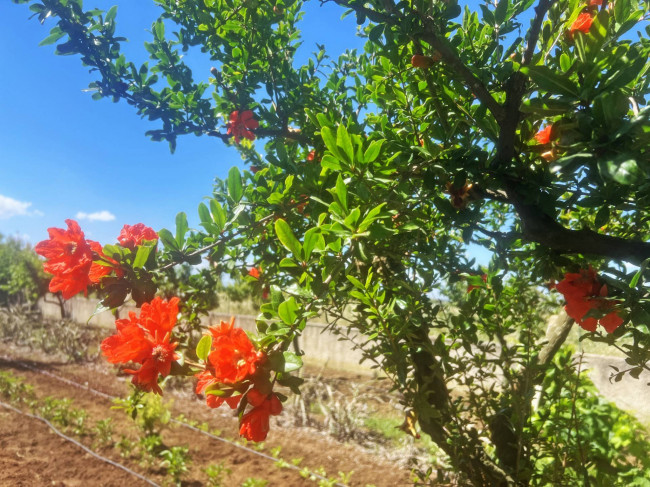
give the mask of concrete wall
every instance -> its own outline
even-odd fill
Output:
[[[360,373],[366,375],[371,374],[372,371],[367,364],[359,365],[362,355],[359,350],[355,350],[352,343],[348,340],[343,340],[326,329],[326,325],[319,323],[308,323],[299,340],[299,346],[305,353],[304,359],[306,364],[316,366],[326,366],[330,368]],[[107,311],[94,316],[88,321],[89,317],[93,314],[99,300],[76,296],[64,303],[67,317],[75,322],[84,323],[107,328],[107,336],[114,328],[115,315]],[[48,295],[39,301],[38,305],[44,317],[51,319],[61,319],[61,313],[58,299],[53,295]],[[249,315],[236,315],[235,324],[250,333],[256,333],[255,316]],[[221,320],[230,321],[232,315],[214,312],[210,312],[204,319],[204,325],[209,326],[218,324]],[[118,317],[127,317],[129,311],[137,311],[134,306],[127,305],[118,308]]]

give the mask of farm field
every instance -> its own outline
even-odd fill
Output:
[[[288,415],[295,411],[286,407],[264,445],[253,445],[238,441],[237,420],[229,410],[210,410],[189,391],[166,389],[162,402],[170,408],[168,413],[159,404],[147,405],[153,419],[149,437],[159,435],[161,444],[148,448],[140,438],[144,436],[142,425],[131,420],[123,410],[115,409],[110,396],[127,396],[129,388],[124,377],[116,377],[111,367],[105,363],[67,364],[39,353],[37,357],[27,349],[4,344],[0,354],[0,400],[26,412],[31,409],[36,415],[47,417],[57,429],[101,455],[124,466],[148,480],[143,480],[126,471],[93,457],[78,446],[56,435],[45,423],[2,406],[0,411],[0,486],[43,485],[67,486],[86,485],[168,485],[278,486],[307,485],[392,486],[409,484],[410,471],[351,442],[339,442],[314,428],[292,426]],[[188,471],[175,472],[160,452],[166,449],[179,454],[170,459],[175,462],[184,455],[174,447],[187,448],[185,460],[178,463]],[[340,381],[331,376],[331,383],[349,383],[350,377]],[[103,427],[110,422],[110,435]]]

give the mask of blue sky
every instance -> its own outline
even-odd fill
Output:
[[[123,224],[142,222],[156,229],[172,227],[177,211],[186,211],[192,225],[197,223],[196,208],[203,197],[211,194],[214,177],[225,177],[229,168],[243,163],[235,149],[226,147],[219,139],[188,136],[179,139],[175,154],[170,154],[167,143],[154,143],[144,136],[145,131],[156,128],[155,124],[139,118],[131,106],[106,100],[93,101],[89,93],[83,92],[92,78],[77,56],[54,56],[54,46],[37,47],[54,25],[51,21],[41,26],[24,5],[15,5],[5,0],[0,5],[0,53],[4,62],[0,74],[0,234],[20,236],[33,244],[47,237],[47,227],[64,227],[66,218],[77,218],[88,237],[106,244],[114,242]],[[353,16],[340,20],[343,9],[328,3],[323,7],[313,1],[308,4],[302,27],[304,40],[302,56],[316,50],[315,42],[325,43],[330,55],[336,56],[348,48],[362,47],[362,41],[355,37],[356,25]],[[146,31],[157,17],[159,10],[152,2],[144,0],[85,2],[85,6],[105,9],[118,4],[117,33],[130,39],[126,49],[136,62],[147,60],[142,42],[151,38]],[[210,60],[190,55],[187,64],[205,73],[205,80],[209,75]]]

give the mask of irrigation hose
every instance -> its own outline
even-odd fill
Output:
[[[24,412],[10,405],[0,401],[0,406],[13,411],[14,412],[40,421],[46,424],[52,431],[65,440],[81,448],[87,453],[101,461],[123,470],[128,473],[142,480],[155,487],[160,487],[160,485],[133,471],[127,467],[111,460],[98,454],[81,443],[63,433],[54,426],[51,422],[44,418],[39,416]]]
[[[2,356],[3,359],[13,362],[32,371],[46,376],[92,393],[96,395],[110,400],[117,399],[117,397],[105,393],[53,373],[32,366],[7,356]],[[276,463],[279,459],[222,437],[210,433],[195,427],[185,422],[171,418],[171,422],[175,423],[211,438],[248,452]],[[328,481],[328,478],[314,472],[309,472],[310,477],[314,477],[318,479]],[[284,467],[301,472],[304,470],[292,464],[285,463]],[[349,487],[345,484],[339,482],[332,484],[337,487]]]

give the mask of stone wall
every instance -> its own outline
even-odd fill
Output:
[[[329,368],[361,373],[365,375],[373,374],[367,364],[359,365],[362,356],[359,350],[355,350],[351,342],[331,333],[326,329],[326,325],[321,323],[308,323],[299,340],[299,346],[305,353],[304,359],[306,364],[314,366],[325,366]],[[107,336],[114,328],[115,317],[109,312],[103,312],[88,319],[94,312],[99,300],[76,296],[64,303],[67,317],[76,322],[107,328]],[[58,299],[53,295],[46,295],[38,304],[43,316],[49,319],[61,319],[61,312]],[[255,317],[251,315],[235,315],[235,324],[250,333],[255,333]],[[223,313],[211,312],[204,319],[206,325],[217,325],[221,320],[230,321],[231,316]],[[129,311],[136,311],[136,307],[129,305],[118,308],[118,317],[126,317]]]

